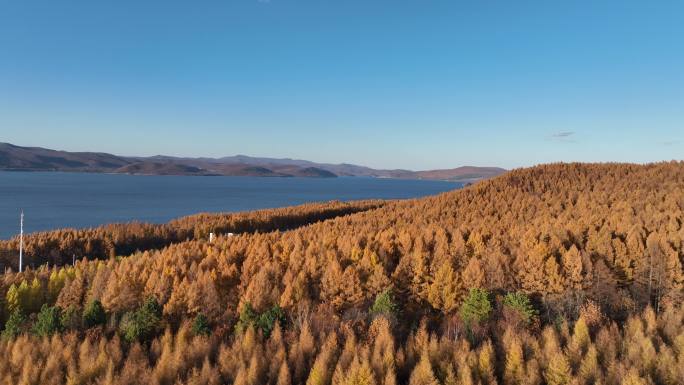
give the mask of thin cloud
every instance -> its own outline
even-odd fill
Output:
[[[546,139],[548,140],[560,142],[571,143],[577,142],[573,139],[575,132],[573,131],[559,131],[561,132],[554,133],[547,137]]]
[[[676,145],[681,143],[681,141],[679,140],[670,140],[668,141],[660,142],[661,145],[666,146],[671,146]]]

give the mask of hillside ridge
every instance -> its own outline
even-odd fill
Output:
[[[29,171],[109,172],[114,173],[157,175],[233,176],[333,178],[339,176],[352,176],[394,178],[447,180],[465,182],[472,182],[502,174],[507,170],[501,168],[466,166],[452,169],[421,171],[399,170],[383,170],[344,163],[340,164],[318,163],[304,160],[255,157],[240,155],[217,158],[202,158],[178,157],[159,155],[148,157],[128,157],[96,152],[68,152],[35,147],[22,147],[7,143],[0,143],[0,170]]]

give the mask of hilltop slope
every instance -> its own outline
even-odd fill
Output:
[[[463,189],[428,198],[388,202],[381,206],[286,231],[223,236],[210,245],[203,236],[159,250],[136,253],[126,258],[78,263],[75,268],[6,274],[3,283],[9,306],[38,310],[41,300],[21,302],[17,287],[64,309],[81,309],[93,300],[101,301],[107,322],[85,333],[83,325],[74,328],[88,337],[77,347],[70,333],[53,338],[48,346],[37,337],[21,337],[0,345],[0,355],[25,350],[35,358],[22,369],[0,366],[0,375],[16,380],[26,371],[63,380],[77,372],[103,379],[83,358],[75,364],[47,362],[52,351],[97,351],[104,367],[110,367],[117,378],[136,378],[142,383],[162,382],[169,378],[180,383],[339,384],[582,384],[601,383],[606,385],[677,383],[684,375],[684,309],[684,163],[643,164],[555,164],[517,170]]]
[[[305,240],[308,250],[320,256],[306,264],[314,301],[330,299],[323,288],[318,286],[328,270],[337,266],[360,279],[355,288],[359,295],[355,300],[342,296],[336,307],[343,310],[370,299],[380,289],[364,279],[374,275],[404,294],[409,302],[421,303],[426,300],[433,308],[449,313],[469,287],[482,286],[494,289],[514,289],[538,294],[548,299],[565,300],[564,292],[573,289],[606,304],[606,309],[623,315],[630,307],[678,299],[676,288],[680,288],[684,214],[684,165],[680,163],[663,163],[643,166],[626,164],[558,164],[518,170],[464,189],[422,199],[390,202],[378,209],[280,234],[246,236],[245,240],[249,245],[264,244],[269,249],[290,249],[286,245],[297,239]],[[275,265],[268,255],[247,253],[246,258],[284,274],[297,267],[283,261]],[[444,274],[455,277],[447,284],[455,296],[449,301],[434,296],[435,279]],[[240,301],[288,303],[284,297],[274,296],[259,299],[248,296]],[[272,293],[286,293],[291,282],[285,281],[272,289]],[[230,254],[233,242],[218,244]],[[163,260],[165,255],[162,251],[156,258]]]

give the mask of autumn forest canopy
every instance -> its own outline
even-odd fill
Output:
[[[158,225],[136,223],[112,225],[82,230],[63,230],[32,234],[25,239],[28,270],[16,273],[17,239],[0,242],[0,261],[6,270],[0,281],[2,333],[0,341],[0,378],[3,384],[107,384],[448,385],[565,385],[662,385],[684,384],[684,162],[645,164],[554,164],[516,170],[465,188],[427,198],[396,201],[333,202],[234,214],[201,214]],[[210,231],[219,235],[212,243],[208,238]]]

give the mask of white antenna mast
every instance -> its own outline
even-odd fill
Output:
[[[20,218],[20,243],[19,264],[19,272],[22,272],[23,254],[23,231],[24,213],[22,208]]]

